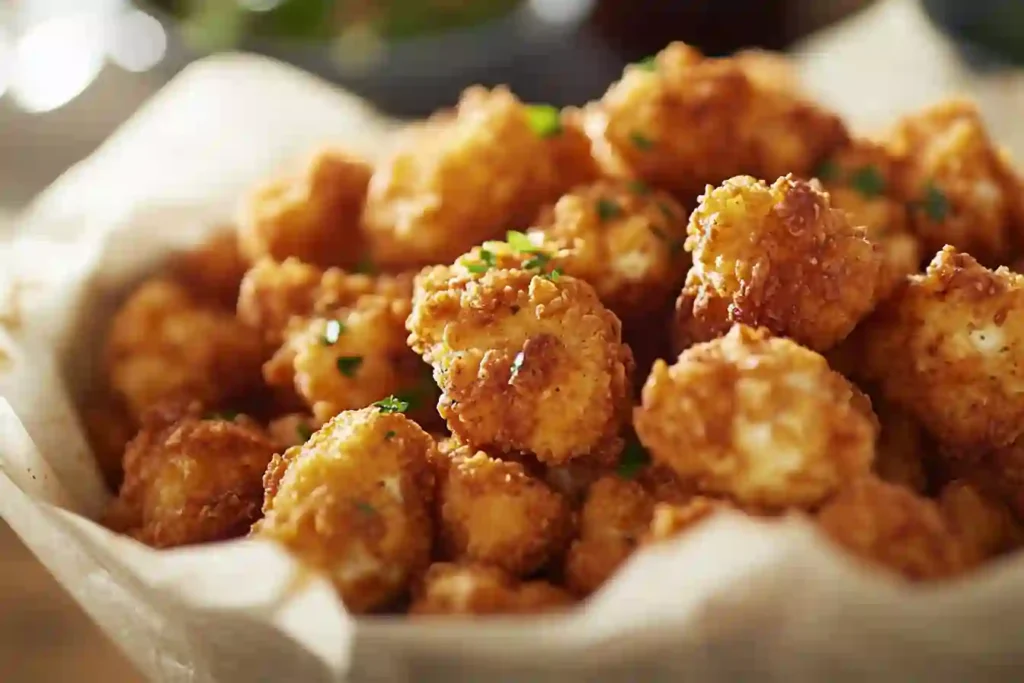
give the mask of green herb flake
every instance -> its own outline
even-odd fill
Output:
[[[651,187],[644,182],[643,181],[634,179],[629,181],[627,184],[628,188],[635,194],[643,196],[651,193]]]
[[[633,479],[639,472],[644,467],[650,463],[650,457],[645,448],[635,438],[628,441],[617,467],[617,474],[624,479]]]
[[[404,413],[409,407],[409,402],[395,397],[396,396],[390,396],[372,404],[373,406],[378,408],[381,413]]]
[[[656,55],[651,55],[639,61],[634,63],[636,67],[645,71],[654,72],[657,68]]]
[[[519,252],[532,253],[538,251],[538,248],[526,234],[519,231],[511,230],[507,232],[506,239],[507,244],[513,249]]]
[[[650,138],[640,132],[635,131],[630,134],[630,139],[634,146],[641,150],[645,151],[651,149],[654,145],[654,141]]]
[[[466,266],[471,273],[480,274],[487,272],[496,265],[496,257],[494,252],[482,247],[479,252],[480,263],[472,263]]]
[[[385,435],[385,440],[390,440],[394,438],[397,434],[394,430],[388,430]]]
[[[327,321],[322,339],[322,343],[326,346],[329,346],[335,344],[346,329],[344,323],[335,319]]]
[[[937,223],[943,222],[947,218],[950,211],[950,207],[949,200],[938,186],[930,182],[926,188],[924,197],[920,203],[920,207],[931,221]]]
[[[520,351],[515,357],[512,363],[511,368],[510,381],[514,380],[517,376],[521,369],[525,358],[523,351]]]
[[[361,274],[376,274],[376,266],[368,256],[364,256],[360,258],[355,267],[354,272]]]
[[[827,159],[819,164],[817,168],[814,171],[814,177],[824,182],[831,182],[839,179],[840,175],[840,171],[839,167],[834,161]]]
[[[549,273],[543,276],[547,279],[553,282],[557,282],[563,274],[563,270],[559,268],[555,268]]]
[[[342,356],[336,359],[336,367],[342,375],[350,378],[355,376],[363,361],[362,357],[356,356]]]
[[[560,135],[562,131],[562,125],[559,110],[554,106],[543,104],[536,104],[534,105],[527,105],[526,111],[528,124],[535,134],[542,138],[550,138]]]
[[[885,179],[876,166],[870,165],[856,170],[851,176],[849,181],[850,186],[866,198],[871,199],[879,196],[883,194],[886,188]]]
[[[606,198],[602,198],[597,201],[596,208],[599,219],[603,222],[610,220],[622,214],[622,208],[615,202]]]
[[[532,257],[523,263],[523,267],[528,270],[539,270],[544,268],[548,264],[551,259],[550,255],[543,253],[535,253]]]
[[[309,426],[305,424],[299,424],[296,428],[297,435],[301,439],[302,443],[308,442],[311,437],[313,433],[313,429]]]
[[[367,516],[374,516],[379,512],[372,505],[364,501],[356,501],[355,504],[356,509],[361,513]]]

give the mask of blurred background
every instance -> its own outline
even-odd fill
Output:
[[[565,105],[598,97],[626,64],[652,54],[672,40],[685,40],[716,56],[749,46],[783,51],[797,46],[814,92],[845,113],[880,118],[952,90],[988,84],[976,92],[998,140],[1024,150],[1024,74],[1015,65],[1024,63],[1024,0],[531,0],[0,0],[0,238],[13,229],[18,210],[69,166],[82,159],[178,70],[203,55],[236,50],[255,51],[288,61],[359,94],[394,116],[417,117],[453,103],[466,85],[508,83],[524,100]],[[0,523],[0,682],[11,683],[76,680],[136,681],[137,674]]]

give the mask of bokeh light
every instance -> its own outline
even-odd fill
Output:
[[[113,24],[110,42],[108,48],[109,59],[120,67],[132,72],[144,72],[156,66],[164,57],[167,47],[167,37],[164,28],[154,17],[137,10],[128,10],[120,15]]]

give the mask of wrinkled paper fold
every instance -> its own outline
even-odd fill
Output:
[[[237,197],[249,184],[317,145],[336,141],[373,157],[384,149],[392,126],[361,103],[289,67],[256,57],[228,56],[202,61],[182,73],[95,154],[56,182],[24,215],[16,242],[0,248],[0,515],[141,670],[154,680],[204,683],[246,681],[437,681],[541,682],[802,680],[996,680],[1024,661],[1024,558],[995,563],[967,579],[940,586],[912,587],[869,569],[839,553],[799,516],[771,523],[722,514],[680,540],[641,552],[605,589],[570,614],[530,619],[452,620],[350,619],[324,580],[304,570],[273,545],[252,540],[158,553],[90,522],[104,506],[106,495],[76,417],[73,400],[93,376],[96,342],[116,295],[155,266],[170,249],[193,244],[230,218]]]

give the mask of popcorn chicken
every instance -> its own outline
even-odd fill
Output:
[[[354,267],[365,254],[359,219],[372,170],[368,164],[340,150],[324,149],[313,154],[300,172],[272,180],[257,187],[240,207],[238,219],[240,241],[243,252],[251,263],[267,256],[279,262],[293,256],[312,265]]]
[[[571,523],[570,509],[565,499],[540,480],[529,475],[520,463],[496,459],[484,452],[465,447],[461,447],[450,455],[451,463],[440,486],[439,505],[442,543],[447,557],[464,562],[477,562],[497,567],[515,576],[527,576],[541,568],[561,550],[569,534]]]
[[[648,533],[644,538],[644,542],[656,542],[675,538],[688,531],[710,518],[714,513],[727,506],[721,501],[701,496],[696,496],[684,504],[658,503],[654,508]]]
[[[195,248],[176,255],[171,262],[169,272],[170,277],[188,290],[189,294],[197,300],[228,310],[234,310],[238,298],[241,281],[248,268],[248,264],[241,254],[235,229],[218,231],[207,240]]]
[[[637,181],[629,182],[599,181],[590,185],[580,186],[560,198],[554,206],[542,213],[534,231],[542,233],[535,241],[554,251],[553,264],[569,275],[586,281],[594,287],[603,303],[622,320],[635,320],[659,311],[671,302],[682,283],[690,261],[683,249],[686,237],[686,214],[682,207],[669,195]]]
[[[928,486],[928,480],[925,463],[930,445],[920,423],[907,412],[885,401],[876,401],[875,405],[880,423],[880,430],[875,451],[874,472],[881,480],[893,484],[901,485],[919,494],[923,494]]]
[[[434,366],[434,376],[443,393],[438,408],[452,432],[464,442],[496,454],[527,451],[546,464],[563,463],[579,456],[615,456],[621,447],[619,431],[628,418],[632,356],[621,340],[621,322],[601,304],[591,285],[570,276],[538,275],[535,271],[502,267],[514,256],[486,249],[474,251],[450,267],[441,266],[425,270],[417,279],[413,310],[407,322],[410,346]],[[478,259],[489,253],[493,269]],[[540,260],[537,255],[518,255],[529,260]]]
[[[312,416],[300,413],[291,413],[272,419],[267,426],[267,432],[277,451],[282,452],[293,446],[300,446],[310,439],[320,423]]]
[[[259,517],[262,500],[262,476],[273,455],[274,446],[256,424],[244,416],[228,420],[210,416],[204,419],[197,403],[182,411],[156,409],[143,415],[142,429],[128,445],[124,457],[124,480],[105,520],[109,526],[153,547],[162,548],[223,540],[244,535]]]
[[[878,383],[885,397],[908,410],[937,438],[948,445],[984,448],[1008,444],[1024,431],[1024,329],[1017,320],[1017,307],[1024,311],[1024,277],[1003,269],[988,271],[969,256],[948,247],[938,253],[925,274],[914,276],[864,324],[862,329],[866,374]]]
[[[523,582],[495,567],[483,565],[461,565],[445,563],[434,563],[426,573],[419,594],[410,607],[410,615],[466,615],[531,614],[566,609],[575,601],[569,593],[545,581],[533,581]]]
[[[1024,538],[1024,530],[1003,502],[984,493],[981,488],[966,480],[956,480],[947,483],[939,494],[938,505],[949,526],[964,544],[969,558],[976,562],[980,562],[1020,547]]]
[[[946,578],[962,573],[968,568],[968,559],[963,546],[934,501],[919,497],[907,489],[867,477],[852,482],[822,508],[818,515],[818,522],[827,535],[844,548],[863,559],[898,573],[911,580],[932,580]]]
[[[648,530],[656,502],[640,483],[608,474],[592,484],[580,514],[579,536],[572,544],[566,557],[564,572],[566,585],[574,594],[585,596],[594,592],[604,584],[637,548],[642,537]]]
[[[888,150],[899,159],[903,166],[898,185],[902,198],[910,207],[911,225],[920,239],[925,253],[933,253],[947,245],[970,254],[983,263],[993,265],[1009,263],[1012,258],[1017,236],[1024,227],[1024,189],[1002,152],[990,140],[976,105],[962,100],[949,100],[901,119],[886,136]]]
[[[362,613],[385,607],[400,597],[429,563],[433,529],[431,510],[434,483],[429,461],[436,447],[430,436],[405,416],[375,407],[340,413],[303,444],[274,457],[264,477],[265,494],[264,519],[253,528],[256,535],[278,541],[312,567],[322,571],[331,579],[349,612]]]
[[[376,260],[388,266],[415,266],[448,262],[478,243],[499,236],[506,228],[525,226],[545,203],[552,201],[578,181],[578,168],[559,164],[568,156],[577,157],[573,144],[560,138],[575,135],[574,128],[566,129],[556,109],[523,105],[508,89],[473,87],[464,92],[455,111],[441,113],[410,129],[390,158],[374,172],[362,217]]]
[[[821,353],[838,344],[874,307],[881,293],[882,254],[865,236],[862,229],[850,226],[844,213],[831,208],[828,197],[816,184],[786,176],[770,186],[748,177],[732,178],[716,189],[709,188],[691,217],[686,249],[693,253],[693,264],[677,304],[676,339],[680,351],[693,343],[710,340],[724,333],[735,323],[766,327],[775,334],[788,337]]]
[[[652,63],[628,66],[621,80],[611,86],[600,101],[587,107],[585,128],[592,141],[593,152],[603,172],[616,177],[637,178],[674,193],[684,204],[692,201],[706,186],[742,174],[771,179],[790,173],[805,175],[826,155],[848,138],[840,119],[795,96],[791,90],[777,86],[768,87],[747,60],[705,58],[698,50],[677,41],[660,52]]]
[[[257,385],[264,349],[260,339],[231,315],[202,305],[194,300],[181,286],[168,280],[150,279],[136,289],[115,315],[108,333],[105,350],[107,370],[111,387],[126,403],[132,415],[138,417],[148,408],[168,399],[194,399],[206,405],[214,405],[243,393]]]
[[[672,468],[681,479],[693,481],[704,492],[729,496],[742,504],[771,507],[811,507],[821,502],[849,478],[870,471],[875,433],[873,421],[856,405],[854,388],[841,376],[831,370],[823,357],[787,339],[771,337],[768,332],[737,325],[723,338],[689,348],[672,367],[658,360],[642,392],[642,404],[634,411],[634,425],[641,442],[648,448],[654,461]]]

